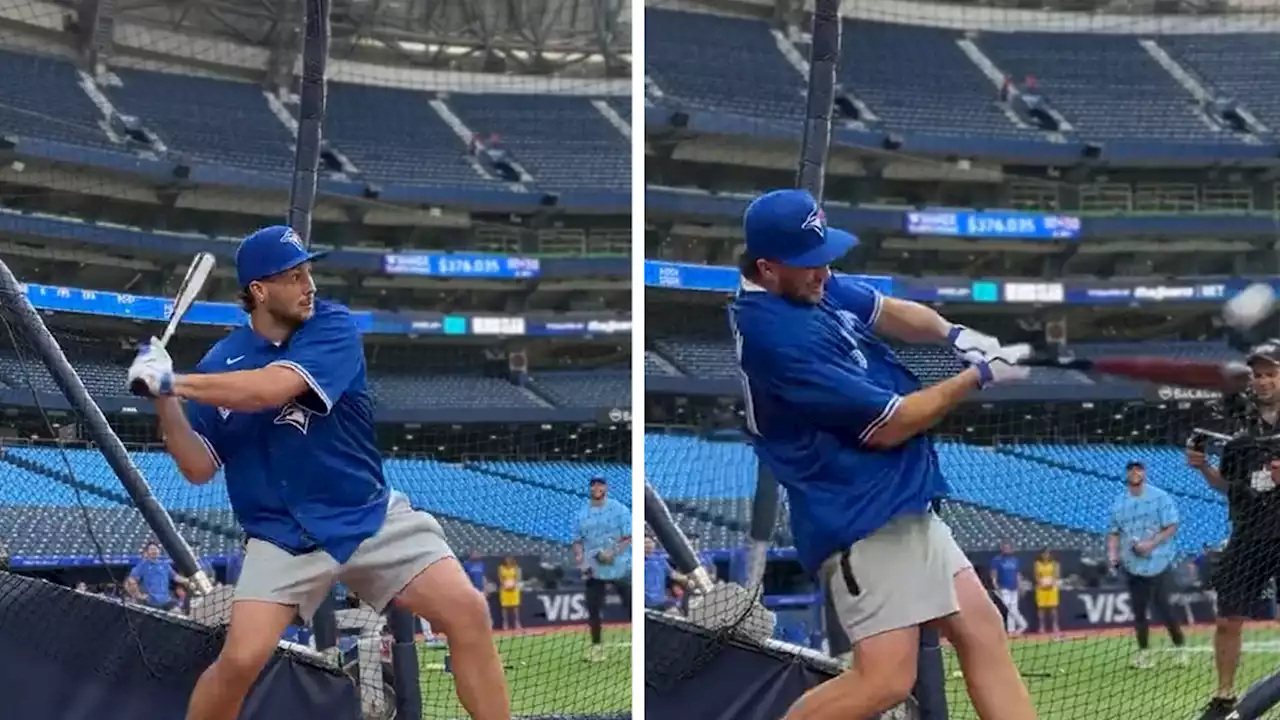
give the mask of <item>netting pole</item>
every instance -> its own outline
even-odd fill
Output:
[[[176,528],[170,515],[154,496],[147,482],[131,459],[123,444],[67,359],[61,348],[29,301],[22,286],[5,263],[0,260],[0,305],[16,319],[17,330],[39,354],[43,363],[65,397],[84,420],[85,426],[98,448],[181,575],[191,578],[197,595],[208,595],[212,590],[211,582],[200,567],[192,550]]]
[[[321,132],[325,113],[327,61],[330,41],[329,0],[305,0],[303,49],[295,158],[287,221],[308,248],[311,244],[311,220],[317,190]],[[325,651],[337,646],[338,632],[332,593],[321,602],[311,621],[314,640],[318,650]]]
[[[666,504],[651,485],[646,482],[644,502],[645,508],[645,520],[652,530],[659,545],[667,552],[674,568],[689,578],[696,591],[704,593],[711,592],[712,581],[696,555],[688,539],[672,517]]]
[[[306,246],[310,248],[312,213],[317,190],[322,128],[325,115],[326,99],[326,72],[330,41],[329,0],[305,0],[305,30],[302,54],[302,74],[299,95],[299,109],[294,169],[288,215],[288,225],[293,228]]]
[[[396,720],[422,720],[423,708],[416,645],[416,616],[394,604],[386,611],[394,642],[391,650],[394,681],[396,686]]]

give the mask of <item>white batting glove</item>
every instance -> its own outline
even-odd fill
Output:
[[[966,353],[962,358],[965,363],[979,370],[981,387],[1009,381],[1024,380],[1030,375],[1031,367],[1016,364],[1032,355],[1032,350],[1029,344],[1022,343],[996,348],[994,352],[985,353],[974,350]]]
[[[963,361],[968,352],[977,351],[986,354],[994,353],[1001,348],[1001,343],[997,338],[971,329],[962,325],[954,325],[948,333],[948,340],[956,356]]]
[[[145,389],[145,394],[151,397],[159,397],[172,394],[174,372],[171,358],[164,347],[153,337],[149,342],[141,346],[138,353],[127,374],[127,383],[133,393],[140,394],[134,386],[140,383]]]

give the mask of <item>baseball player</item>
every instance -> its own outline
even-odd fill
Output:
[[[379,612],[395,601],[448,635],[459,699],[471,717],[483,720],[510,720],[510,704],[502,668],[493,640],[489,609],[447,545],[440,524],[427,513],[412,509],[406,496],[388,489],[375,439],[373,413],[360,334],[347,307],[316,299],[310,264],[325,254],[307,252],[292,229],[277,225],[259,230],[239,244],[235,266],[249,323],[232,330],[206,354],[193,374],[175,374],[170,357],[155,339],[142,347],[128,373],[128,381],[142,380],[155,403],[166,447],[185,477],[194,484],[207,483],[222,467],[231,504],[249,539],[234,598],[227,637],[219,658],[202,674],[190,699],[187,720],[235,720],[246,696],[296,612],[309,621],[336,579],[342,581]]]
[[[745,252],[740,267],[744,279],[729,312],[743,377],[747,428],[758,456],[788,490],[797,554],[805,570],[828,581],[838,616],[855,649],[851,669],[807,693],[790,709],[787,720],[865,720],[906,700],[915,681],[921,625],[934,624],[955,647],[975,709],[981,718],[1027,720],[1037,716],[1011,656],[1000,615],[973,568],[931,505],[948,490],[927,430],[973,392],[992,383],[1025,378],[1030,370],[1015,363],[1030,352],[1026,346],[1002,347],[996,339],[950,323],[925,306],[888,297],[848,277],[833,277],[828,266],[857,244],[854,235],[828,228],[821,208],[807,191],[785,190],[767,193],[752,202],[744,215]],[[880,335],[911,343],[935,343],[951,347],[966,367],[954,376],[924,389]]]

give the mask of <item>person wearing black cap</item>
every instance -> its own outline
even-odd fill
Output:
[[[589,500],[578,516],[573,547],[576,561],[585,578],[585,599],[592,642],[586,658],[589,662],[601,662],[605,660],[602,642],[602,612],[607,588],[611,585],[629,614],[631,602],[631,513],[623,504],[607,496],[608,488],[606,478],[595,476],[589,482]]]
[[[1188,464],[1199,471],[1211,487],[1227,496],[1232,534],[1211,578],[1218,598],[1214,643],[1217,687],[1201,718],[1205,720],[1220,720],[1231,715],[1236,703],[1235,681],[1241,653],[1243,624],[1273,578],[1280,578],[1280,493],[1275,492],[1280,479],[1280,371],[1280,339],[1273,339],[1252,348],[1245,359],[1252,372],[1245,396],[1224,398],[1223,435],[1231,437],[1222,449],[1220,465],[1216,469],[1206,458],[1207,437],[1195,435],[1188,441],[1187,454]]]

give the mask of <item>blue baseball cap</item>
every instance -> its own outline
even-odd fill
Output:
[[[747,253],[752,257],[776,261],[788,266],[803,268],[827,266],[847,253],[858,244],[858,239],[851,233],[827,227],[824,211],[808,191],[796,189],[774,190],[760,196],[749,205],[744,213],[743,226]]]
[[[263,228],[250,235],[241,242],[236,253],[236,267],[240,288],[247,288],[252,282],[262,280],[298,266],[306,262],[323,258],[328,252],[310,252],[305,248],[296,232],[288,226],[277,225]]]

